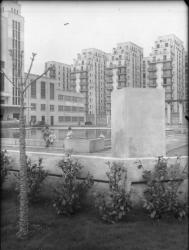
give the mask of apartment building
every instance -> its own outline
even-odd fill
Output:
[[[130,87],[139,88],[143,87],[143,77],[142,73],[143,59],[143,48],[131,42],[125,42],[123,43],[118,43],[116,48],[113,48],[112,54],[110,55],[106,64],[105,80],[106,84],[106,111],[108,119],[110,121],[111,111],[111,92],[113,89],[117,89],[125,87]]]
[[[44,76],[38,80],[33,82],[27,91],[25,98],[25,105],[26,107],[25,112],[26,124],[31,124],[36,123],[40,121],[43,121],[51,126],[56,125],[68,126],[70,125],[74,126],[79,125],[84,125],[85,121],[84,99],[82,94],[77,92],[65,91],[59,86],[59,81],[50,79],[52,78]],[[28,84],[34,80],[35,80],[38,75],[30,74],[28,80]]]
[[[151,59],[150,57],[144,57],[143,60],[142,74],[143,80],[143,88],[148,88],[149,86],[149,67]]]
[[[80,52],[77,56],[71,68],[71,89],[76,91],[76,92],[84,94],[85,103],[86,121],[90,121],[95,125],[99,125],[106,124],[106,118],[105,87],[105,67],[107,59],[107,53],[97,49],[93,48],[91,49],[85,49]]]
[[[185,85],[185,55],[183,43],[180,39],[173,34],[169,34],[171,35],[159,36],[155,42],[155,46],[152,49],[151,57],[151,61],[149,67],[149,87],[165,87],[165,100],[171,101],[171,112],[178,112],[178,103],[176,100],[184,99]]]
[[[184,98],[186,101],[184,106],[186,114],[187,112],[188,114],[188,104],[189,100],[188,97],[189,99],[188,86],[189,83],[188,78],[188,54],[186,51],[185,56],[185,93]]]
[[[47,69],[49,67],[53,66],[53,69],[51,70],[47,73],[47,77],[48,77],[54,80],[57,80],[59,88],[60,86],[62,90],[69,91],[70,89],[70,77],[71,65],[66,64],[64,63],[53,61],[49,61],[45,63],[45,69]]]
[[[1,119],[5,120],[14,118],[19,119],[19,110],[20,98],[19,94],[20,84],[21,77],[23,77],[24,71],[24,60],[22,54],[24,51],[24,19],[21,15],[21,5],[16,1],[3,1],[1,4],[1,71],[1,86],[0,90],[1,98],[0,96],[1,110]],[[10,83],[4,75],[4,73],[13,82],[14,86]]]

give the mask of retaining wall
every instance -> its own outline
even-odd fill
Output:
[[[145,170],[153,170],[154,166],[157,161],[157,158],[131,158],[123,159],[125,158],[102,157],[98,156],[78,155],[72,155],[73,159],[78,159],[80,163],[84,166],[82,172],[82,177],[85,177],[88,172],[93,175],[94,178],[98,180],[94,185],[93,190],[106,189],[108,188],[108,183],[102,183],[108,180],[106,174],[108,170],[108,165],[105,163],[108,161],[119,161],[123,162],[128,171],[128,187],[131,188],[132,194],[132,199],[135,204],[140,204],[143,198],[143,191],[145,187],[142,177],[143,169],[138,169],[138,165],[141,164]],[[43,165],[48,172],[52,174],[61,174],[61,170],[57,166],[58,161],[63,158],[63,154],[57,153],[27,152],[27,155],[34,161],[38,161],[39,157],[43,158]],[[185,200],[188,196],[188,179],[184,179],[179,187],[179,191],[180,199]],[[52,187],[61,179],[57,177],[48,177],[44,185],[44,189],[46,193],[50,194]],[[7,150],[9,155],[14,159],[12,166],[13,169],[19,169],[19,151],[15,150]],[[183,170],[188,171],[188,157],[183,155],[180,159],[180,163],[181,171]],[[174,164],[178,157],[168,157],[168,165]],[[14,180],[9,178],[9,181],[5,184],[8,186],[13,184]],[[183,192],[181,195],[181,190]]]

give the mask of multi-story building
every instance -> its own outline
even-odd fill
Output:
[[[106,64],[106,79],[105,77],[106,83],[106,111],[108,119],[109,120],[110,120],[111,110],[111,92],[113,89],[127,87],[132,87],[136,88],[139,87],[139,88],[143,87],[142,69],[143,57],[143,49],[137,45],[131,42],[127,42],[123,43],[118,43],[116,48],[113,48],[113,51],[108,60]]]
[[[49,71],[48,71],[47,75],[49,78],[57,80],[59,87],[61,87],[62,90],[69,91],[70,89],[70,77],[71,65],[66,64],[59,62],[53,61],[49,61],[45,63],[45,69],[47,69],[49,67],[53,66],[53,69]]]
[[[77,59],[75,59],[71,69],[71,89],[84,94],[85,101],[86,121],[89,121],[96,125],[106,124],[106,114],[105,91],[105,68],[107,57],[107,53],[97,49],[85,49],[77,55]]]
[[[19,94],[20,84],[21,79],[24,73],[24,61],[23,57],[24,47],[24,19],[21,15],[21,5],[16,1],[3,1],[1,4],[1,89],[1,99],[0,97],[1,105],[1,119],[5,120],[14,118],[19,119],[19,110],[20,98]],[[13,83],[13,86],[7,79],[8,77]],[[4,72],[5,73],[7,77],[4,76]]]
[[[65,91],[60,87],[57,80],[50,79],[50,78],[45,76],[41,78],[36,81],[35,80],[38,75],[30,74],[28,80],[27,84],[32,83],[28,89],[25,98],[25,106],[27,107],[25,110],[26,124],[32,124],[37,122],[42,121],[50,125],[60,125],[64,126],[73,125],[80,125],[84,124],[85,120],[84,99],[82,94],[77,92]],[[33,80],[35,82],[31,83]]]
[[[143,75],[143,88],[145,88],[149,87],[149,66],[151,59],[150,57],[144,57],[143,60],[142,75],[143,73],[142,77]]]
[[[186,100],[185,105],[185,112],[189,113],[188,112],[188,104],[189,100],[188,97],[189,99],[188,86],[189,83],[188,78],[188,54],[186,51],[185,56],[185,94],[184,99]]]
[[[184,99],[185,79],[185,55],[183,43],[180,39],[173,34],[161,36],[155,41],[155,45],[152,49],[152,53],[150,55],[152,59],[149,66],[149,87],[165,87],[165,100],[171,102],[171,112],[178,112],[178,106],[179,104],[177,100]]]

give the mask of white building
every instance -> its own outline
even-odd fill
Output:
[[[24,60],[22,54],[24,51],[24,19],[21,15],[21,8],[20,4],[16,1],[5,1],[1,3],[1,69],[14,84],[14,86],[6,79],[1,72],[1,107],[2,111],[1,115],[1,119],[5,120],[14,118],[19,119],[19,110],[20,98],[19,94],[20,82],[21,77],[23,77],[24,73]]]
[[[70,89],[70,79],[71,65],[66,64],[64,63],[53,61],[49,61],[45,63],[45,69],[46,69],[53,66],[53,69],[48,72],[47,75],[49,78],[57,80],[59,87],[61,87],[62,90],[69,91]]]
[[[77,92],[65,91],[59,86],[57,80],[53,80],[45,76],[32,83],[26,92],[25,101],[25,107],[26,105],[25,114],[26,124],[31,124],[36,123],[42,121],[52,126],[55,125],[67,126],[74,125],[84,125],[85,121],[85,113],[84,98],[82,94]],[[34,74],[29,74],[27,85],[39,76]]]
[[[176,101],[179,100],[184,99],[185,91],[185,53],[183,43],[180,39],[173,34],[161,36],[155,41],[155,46],[152,48],[151,59],[149,70],[149,87],[165,87],[165,100],[170,101],[171,103],[171,108],[172,112],[177,112],[179,103]]]

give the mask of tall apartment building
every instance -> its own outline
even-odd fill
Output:
[[[142,74],[143,78],[143,88],[145,88],[149,87],[149,67],[151,59],[150,57],[144,57],[143,60]]]
[[[21,5],[16,1],[5,1],[1,3],[1,69],[6,75],[14,84],[14,86],[5,78],[3,73],[1,71],[1,95],[0,99],[1,105],[1,119],[5,120],[14,118],[19,119],[19,113],[20,95],[19,97],[20,80],[24,73],[24,60],[22,54],[24,51],[24,19],[21,15]]]
[[[150,63],[149,70],[149,87],[165,87],[165,99],[170,101],[184,99],[185,79],[185,55],[183,43],[180,39],[173,34],[169,35],[161,36],[155,41],[155,45],[152,49],[152,53],[150,55],[152,59]],[[171,107],[172,112],[178,112],[178,102],[172,102]]]
[[[143,87],[143,77],[142,73],[143,59],[143,48],[142,48],[135,44],[131,42],[127,42],[123,43],[118,43],[116,48],[113,48],[113,51],[108,60],[106,64],[106,76],[105,81],[106,79],[106,111],[108,119],[109,120],[110,120],[111,112],[111,92],[113,89],[127,87],[132,87],[136,88],[139,87],[139,88]]]
[[[67,125],[65,126],[74,125],[80,125],[84,124],[85,120],[84,99],[82,94],[77,92],[65,91],[60,87],[57,80],[53,80],[45,76],[32,83],[28,89],[25,98],[25,106],[30,108],[25,109],[26,124],[34,123],[36,122],[43,121],[50,125]],[[28,84],[35,79],[39,75],[30,74],[28,80]]]
[[[57,80],[59,87],[63,88],[62,89],[62,90],[69,91],[70,89],[70,79],[71,65],[66,64],[59,62],[53,61],[49,61],[45,63],[45,69],[46,69],[51,66],[54,66],[53,69],[48,72],[47,75],[49,78]]]
[[[186,51],[185,56],[185,92],[184,99],[186,100],[185,105],[185,112],[189,113],[187,112],[189,112],[188,109],[189,95],[188,90],[189,92],[188,86],[189,82],[188,75],[188,54]]]
[[[94,124],[98,125],[107,123],[106,122],[105,87],[105,67],[107,58],[107,54],[100,50],[92,48],[93,49],[84,49],[77,55],[77,59],[75,59],[71,69],[71,89],[84,94],[85,101],[86,121],[90,121]]]

